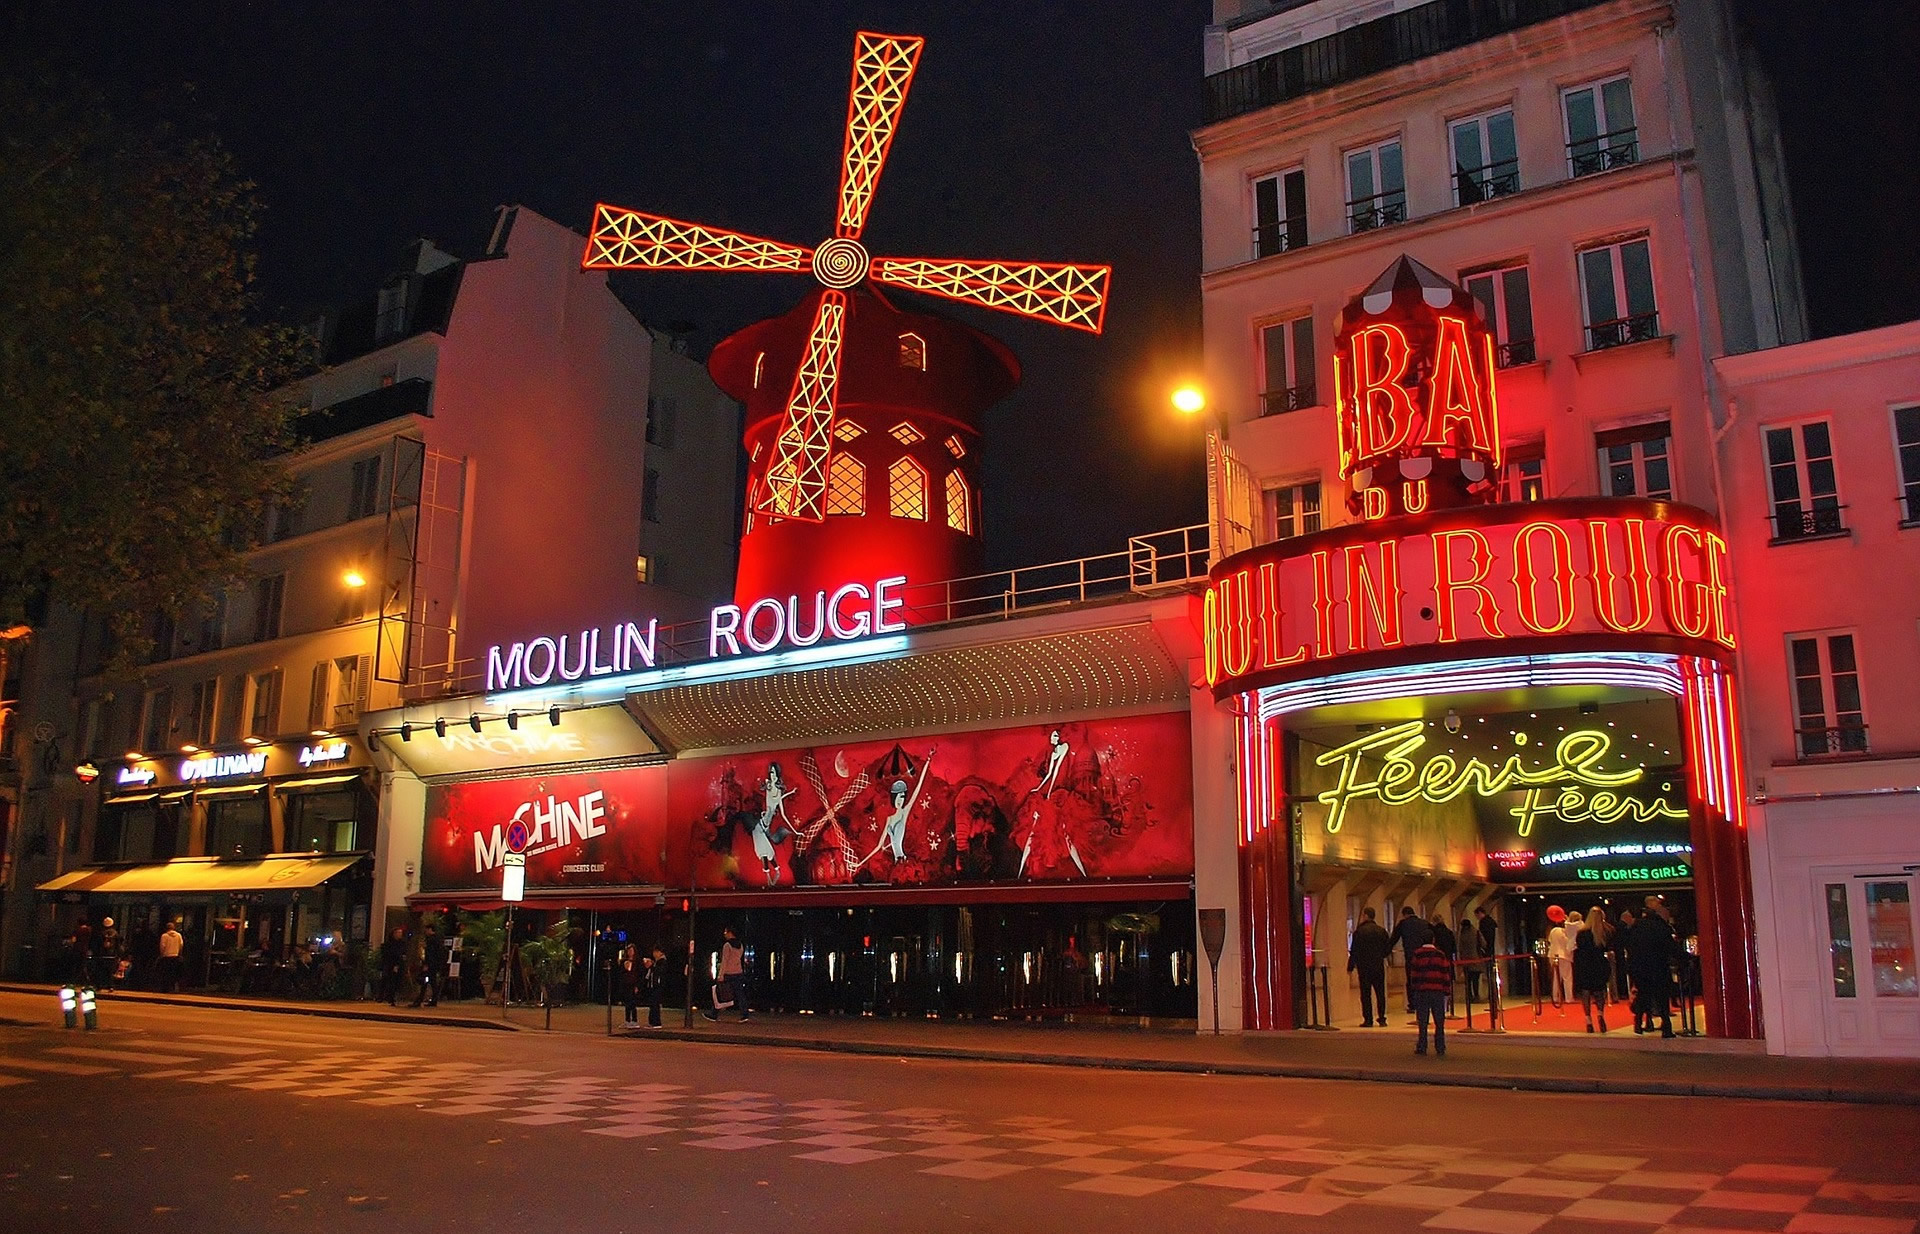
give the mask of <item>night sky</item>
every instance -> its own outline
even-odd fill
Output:
[[[290,320],[370,290],[409,240],[425,236],[463,256],[478,253],[499,203],[519,203],[584,232],[597,199],[812,246],[830,233],[854,31],[867,28],[928,38],[864,239],[873,253],[1109,262],[1115,267],[1112,305],[1100,338],[901,292],[903,301],[952,313],[1008,342],[1026,365],[1025,386],[989,416],[986,502],[989,561],[996,568],[1121,549],[1127,535],[1199,521],[1203,506],[1198,429],[1167,410],[1167,390],[1198,363],[1198,175],[1188,135],[1199,121],[1204,0],[1105,3],[733,4],[104,3],[39,2],[17,18],[24,39],[127,101],[184,117],[226,141],[267,206],[260,246],[263,296]],[[1871,2],[1840,5],[1742,2],[1780,97],[1815,333],[1829,334],[1920,317],[1920,250],[1911,227],[1920,192],[1920,4]],[[619,292],[649,324],[691,323],[697,352],[750,321],[784,311],[813,284],[808,276],[616,274]]]

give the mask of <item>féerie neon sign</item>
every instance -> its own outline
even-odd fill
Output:
[[[713,659],[771,652],[782,647],[808,648],[824,641],[843,642],[905,630],[905,576],[894,576],[872,583],[852,582],[816,593],[804,601],[798,596],[760,599],[748,605],[722,604],[712,609],[708,624],[708,654]],[[485,690],[493,691],[611,676],[656,667],[659,621],[650,617],[644,627],[632,621],[503,645],[494,645],[488,651]]]
[[[1551,764],[1528,766],[1517,752],[1495,766],[1473,756],[1462,761],[1447,753],[1434,754],[1418,765],[1412,756],[1426,743],[1425,722],[1415,720],[1380,730],[1317,756],[1317,765],[1337,768],[1335,785],[1316,796],[1329,810],[1324,824],[1329,834],[1341,830],[1350,802],[1372,798],[1392,807],[1419,801],[1446,803],[1468,793],[1487,798],[1520,790],[1522,800],[1508,811],[1518,820],[1518,836],[1529,837],[1538,818],[1551,815],[1568,822],[1616,823],[1688,818],[1687,813],[1659,800],[1644,801],[1617,791],[1639,783],[1645,776],[1644,766],[1608,771],[1599,766],[1611,751],[1612,740],[1604,731],[1589,729],[1568,733],[1557,743]],[[1379,771],[1365,779],[1363,761],[1378,760]]]

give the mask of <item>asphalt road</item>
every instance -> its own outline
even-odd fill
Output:
[[[504,1032],[107,1003],[103,1030],[90,1035],[47,1027],[47,998],[0,994],[0,1229],[8,1232],[400,1230],[620,1231],[687,1230],[1266,1230],[1467,1231],[1471,1234],[1665,1234],[1708,1230],[1779,1234],[1913,1234],[1920,1211],[1920,1108],[1546,1094],[1295,1080],[1117,1073],[1018,1065],[894,1060],[676,1041]]]

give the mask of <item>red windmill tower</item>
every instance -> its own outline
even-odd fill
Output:
[[[597,209],[583,264],[588,268],[811,272],[820,285],[787,314],[751,325],[719,343],[708,362],[716,383],[746,406],[744,444],[750,459],[736,593],[743,603],[761,597],[805,596],[849,582],[903,574],[911,584],[961,577],[982,569],[978,514],[980,429],[983,412],[1018,384],[1019,366],[1008,349],[988,336],[940,315],[900,311],[873,284],[910,289],[1099,333],[1111,271],[1107,266],[927,258],[871,257],[859,241],[924,39],[860,32],[856,42],[834,236],[812,249],[602,204]]]

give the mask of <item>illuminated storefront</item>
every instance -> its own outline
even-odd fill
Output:
[[[1404,258],[1346,307],[1334,341],[1340,469],[1355,522],[1234,553],[1214,565],[1204,600],[1205,679],[1236,724],[1244,1026],[1282,1029],[1305,1022],[1307,970],[1344,957],[1345,934],[1368,902],[1458,921],[1475,907],[1500,906],[1502,953],[1530,954],[1547,932],[1546,910],[1637,907],[1646,894],[1663,894],[1697,959],[1709,1033],[1744,1038],[1760,1033],[1731,669],[1735,644],[1726,539],[1704,511],[1657,500],[1583,499],[1497,504],[1500,430],[1488,331],[1466,293]]]

